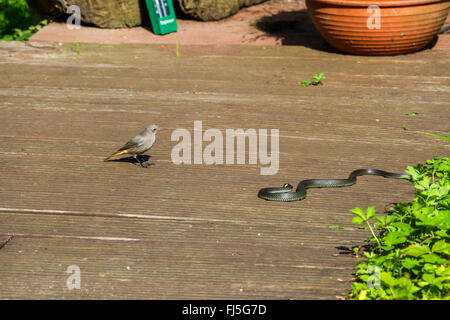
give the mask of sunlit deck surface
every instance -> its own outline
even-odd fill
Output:
[[[363,176],[353,187],[309,190],[305,200],[290,203],[270,202],[257,198],[258,189],[313,178],[346,178],[353,169],[372,168],[401,173],[406,167],[449,152],[446,142],[418,132],[429,132],[444,135],[450,127],[450,50],[427,50],[413,54],[390,57],[359,57],[300,46],[182,46],[178,58],[174,45],[128,45],[0,42],[0,299],[334,299],[350,289],[356,259],[349,252],[353,246],[363,245],[370,233],[352,224],[349,209],[374,205],[379,213],[395,202],[412,200],[415,192],[408,181]],[[225,134],[226,129],[279,129],[279,169],[276,175],[260,175],[261,164],[208,165],[204,164],[174,165],[170,154],[177,141],[171,141],[171,133],[178,128],[186,128],[193,136],[194,122],[202,120],[204,130],[215,127]],[[145,169],[129,161],[102,161],[150,122],[164,127],[149,155],[153,165]],[[81,272],[81,289],[68,290],[66,268],[77,265]],[[323,71],[327,78],[321,86],[302,88],[299,82]],[[353,229],[336,229],[329,226],[345,226]]]

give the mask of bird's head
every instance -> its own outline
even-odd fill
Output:
[[[150,125],[146,127],[146,129],[147,131],[156,135],[157,133],[163,129],[163,128],[160,127],[154,124],[150,124]]]

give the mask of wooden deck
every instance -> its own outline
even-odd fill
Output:
[[[450,67],[448,50],[428,50],[414,54],[394,57],[358,57],[300,47],[216,46],[182,46],[180,58],[175,56],[175,47],[168,45],[113,45],[81,44],[81,51],[73,44],[0,42],[0,299],[97,299],[205,299],[332,299],[349,290],[355,259],[340,248],[361,245],[368,231],[331,229],[333,225],[352,227],[350,209],[374,205],[381,213],[389,203],[412,200],[413,190],[409,182],[364,176],[353,187],[309,190],[306,200],[290,203],[277,203],[260,200],[256,195],[260,188],[311,178],[343,178],[356,168],[376,168],[395,172],[438,155],[449,155],[449,146],[444,141],[417,133],[422,131],[446,134],[450,121]],[[280,129],[280,168],[276,175],[260,176],[260,165],[174,165],[171,160],[171,132],[177,128],[185,128],[192,132],[195,120],[203,120],[203,128]],[[129,162],[102,162],[104,158],[149,123],[157,123],[164,128],[150,154],[154,165],[146,170]],[[81,272],[81,289],[68,290],[66,268],[78,265]],[[303,88],[298,83],[318,72],[325,72],[324,86]]]

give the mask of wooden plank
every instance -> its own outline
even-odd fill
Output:
[[[354,259],[347,257],[335,258],[331,256],[335,249],[322,250],[319,254],[317,249],[304,246],[292,247],[281,254],[278,245],[257,246],[224,242],[162,241],[103,240],[68,238],[15,237],[4,249],[0,250],[0,276],[2,283],[0,298],[45,298],[94,299],[98,298],[143,299],[218,298],[227,299],[231,298],[260,299],[271,298],[284,299],[301,297],[306,298],[334,298],[333,293],[346,290],[348,284],[335,278],[336,271],[351,273],[350,262]],[[66,285],[67,278],[71,275],[66,273],[68,267],[73,265],[79,266],[81,274],[80,289],[69,290]]]

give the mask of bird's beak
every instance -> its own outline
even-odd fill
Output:
[[[161,131],[165,129],[161,127],[157,129],[159,130],[157,131]]]

